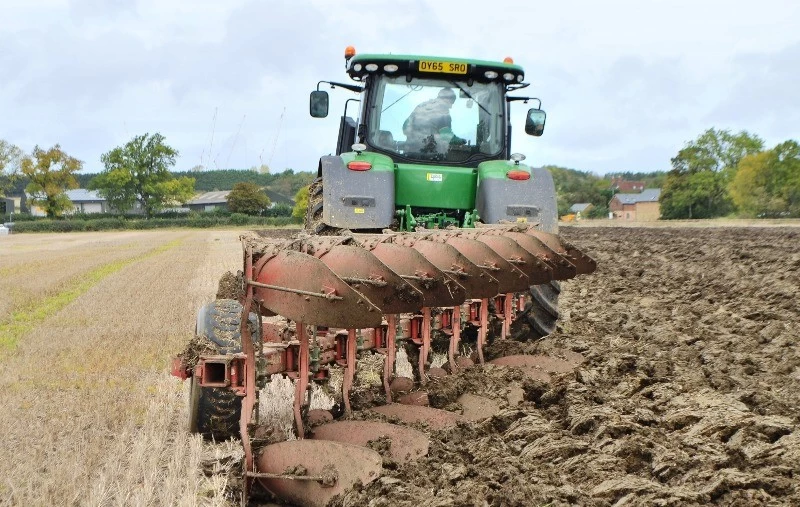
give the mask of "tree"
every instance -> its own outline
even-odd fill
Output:
[[[228,208],[233,212],[251,215],[259,215],[270,207],[270,200],[260,187],[254,183],[242,182],[234,185],[227,198],[228,204]]]
[[[712,128],[706,131],[695,140],[686,144],[671,161],[673,169],[668,173],[660,198],[662,218],[709,218],[728,214],[733,208],[728,191],[728,186],[733,179],[740,160],[745,156],[760,152],[763,148],[763,142],[760,138],[745,131],[734,134],[727,130],[716,130]]]
[[[24,156],[24,154],[20,148],[0,138],[0,194],[4,194],[9,191],[13,187],[19,172],[21,162]]]
[[[296,173],[291,169],[287,169],[281,173],[274,175],[274,179],[270,185],[270,189],[287,196],[294,195],[301,187],[309,185],[313,181],[315,174],[308,172],[300,172]]]
[[[610,180],[598,176],[591,173],[555,166],[545,166],[553,177],[557,195],[558,216],[569,214],[572,205],[578,203],[591,203],[594,207],[588,217],[595,218],[607,216],[609,202],[613,196]]]
[[[123,168],[105,170],[89,182],[88,188],[99,191],[97,193],[106,199],[110,209],[120,214],[123,214],[132,208],[137,200],[136,194],[134,188],[133,176],[131,172]]]
[[[794,141],[787,141],[770,150],[744,157],[739,164],[737,173],[730,185],[731,197],[741,213],[746,216],[757,217],[800,216],[800,145]]]
[[[304,218],[306,214],[308,205],[309,191],[309,186],[305,186],[300,188],[295,195],[295,204],[292,212],[292,216],[296,218]]]
[[[82,169],[83,163],[77,159],[69,156],[57,145],[45,151],[36,146],[31,155],[23,158],[21,162],[21,171],[30,181],[26,188],[26,192],[31,195],[31,203],[43,209],[49,218],[61,215],[72,208],[72,203],[65,194],[66,190],[77,188],[78,184],[74,174]]]
[[[175,178],[168,168],[174,166],[178,152],[164,143],[165,137],[158,133],[151,135],[146,133],[135,137],[123,146],[117,147],[102,155],[101,159],[105,167],[104,171],[90,183],[90,188],[97,189],[99,194],[107,199],[110,205],[120,212],[128,211],[137,200],[141,204],[148,219],[158,211],[173,203],[186,203],[194,194],[194,179],[187,177]]]

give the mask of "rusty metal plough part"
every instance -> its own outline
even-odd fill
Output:
[[[329,365],[337,364],[345,368],[342,392],[346,413],[351,412],[349,393],[354,381],[357,352],[371,349],[386,355],[383,379],[387,402],[392,402],[391,386],[397,343],[404,339],[418,345],[420,354],[416,367],[420,381],[425,383],[432,335],[449,336],[448,363],[451,372],[458,370],[458,349],[465,328],[476,330],[478,362],[484,363],[483,352],[491,322],[499,322],[500,338],[509,337],[512,323],[529,301],[529,286],[594,272],[596,262],[557,236],[524,224],[482,226],[474,229],[430,230],[413,233],[355,234],[340,236],[300,236],[289,241],[243,236],[245,297],[241,331],[243,352],[235,357],[203,357],[196,373],[229,387],[243,397],[240,428],[245,452],[246,476],[263,482],[288,478],[274,472],[274,454],[261,454],[256,468],[248,430],[257,400],[256,378],[280,372],[296,379],[294,411],[298,439],[305,438],[303,413],[310,381],[326,378]],[[263,324],[263,347],[256,351],[246,317],[252,311],[264,316],[281,316],[294,323],[292,327]],[[323,483],[323,474],[306,476],[305,480]],[[270,490],[281,489],[274,481],[269,486]],[[203,370],[217,372],[213,375],[203,375]],[[294,482],[304,478],[289,477]]]

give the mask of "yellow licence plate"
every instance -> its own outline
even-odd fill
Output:
[[[447,62],[420,60],[419,63],[419,72],[431,72],[457,74],[466,74],[469,66],[465,63]]]

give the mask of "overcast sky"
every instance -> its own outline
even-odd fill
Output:
[[[0,136],[26,150],[60,143],[67,152],[85,161],[85,172],[101,171],[100,155],[137,134],[160,131],[181,154],[176,169],[184,170],[201,163],[210,168],[245,168],[266,163],[273,169],[315,170],[319,156],[333,152],[343,103],[352,93],[339,89],[332,91],[331,116],[321,121],[308,116],[308,94],[319,80],[345,80],[343,50],[353,44],[359,52],[412,53],[499,60],[508,55],[525,68],[530,93],[541,97],[549,118],[543,138],[516,135],[512,149],[525,153],[533,165],[554,164],[597,172],[669,169],[669,160],[685,142],[711,127],[752,131],[772,145],[800,134],[800,3],[795,0],[577,0],[560,2],[403,0],[296,0],[291,2],[242,0],[0,0]],[[515,104],[512,113],[516,132],[521,133],[526,105]]]

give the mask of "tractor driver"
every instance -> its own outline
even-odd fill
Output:
[[[457,96],[451,88],[442,88],[436,98],[419,103],[403,124],[403,132],[407,138],[407,143],[412,147],[412,151],[426,151],[429,146],[435,146],[437,141],[441,140],[442,136],[452,136],[448,143],[462,144],[466,142],[452,134],[452,119],[450,115],[450,110],[455,102]],[[434,149],[430,151],[439,151]]]

